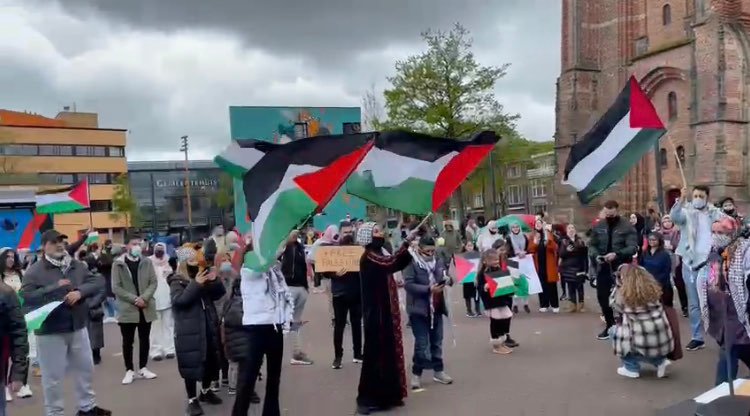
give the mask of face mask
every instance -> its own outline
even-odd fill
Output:
[[[340,244],[345,245],[349,245],[353,243],[354,241],[354,239],[352,235],[348,234],[346,235],[345,235],[339,240]]]
[[[199,266],[195,265],[187,265],[186,268],[188,275],[191,278],[195,278],[197,275],[199,270]]]
[[[608,224],[613,225],[611,224],[615,224],[618,220],[618,217],[614,216],[607,216],[605,218]]]
[[[223,261],[220,267],[220,271],[226,273],[230,272],[233,270],[231,262],[227,261],[224,262]]]
[[[735,209],[733,207],[731,208],[725,208],[724,211],[727,215],[733,215],[735,213]]]
[[[372,242],[370,244],[373,248],[379,250],[380,248],[381,250],[384,245],[385,241],[384,237],[381,236],[377,237],[373,236],[372,238]]]
[[[702,199],[693,199],[692,202],[692,206],[696,209],[703,209],[706,205],[706,201]]]
[[[141,256],[142,250],[140,246],[134,246],[130,248],[129,253],[131,256],[137,258]]]
[[[725,247],[728,246],[731,241],[731,236],[726,235],[722,234],[712,234],[712,247],[720,249]]]
[[[492,236],[493,235],[497,234],[498,231],[496,230],[489,230],[489,232]]]
[[[154,252],[155,256],[156,257],[160,259],[163,258],[164,254],[165,254],[164,251],[160,250],[158,250]]]

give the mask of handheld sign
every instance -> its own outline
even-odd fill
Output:
[[[350,246],[319,246],[315,251],[315,272],[337,272],[344,269],[348,272],[355,272],[359,271],[360,260],[364,251],[364,247],[354,245]]]

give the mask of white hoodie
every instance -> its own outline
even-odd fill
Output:
[[[241,271],[241,280],[240,287],[243,304],[243,325],[283,325],[287,329],[291,323],[294,306],[291,294],[277,265],[262,273],[243,267]]]
[[[160,246],[165,252],[164,256],[160,259],[153,255],[149,257],[154,267],[157,278],[157,288],[154,295],[155,303],[155,307],[157,311],[161,311],[171,308],[170,288],[167,282],[167,278],[173,271],[168,262],[168,256],[166,253],[166,246],[162,243],[156,243],[155,248]]]

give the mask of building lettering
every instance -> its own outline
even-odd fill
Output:
[[[217,188],[219,184],[218,179],[210,178],[202,178],[200,179],[191,179],[189,183],[191,187],[202,188],[210,187],[213,188]],[[185,188],[185,180],[172,180],[156,179],[154,182],[155,187],[160,188]]]

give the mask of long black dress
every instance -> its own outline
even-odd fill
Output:
[[[400,311],[396,284],[391,275],[407,267],[413,259],[404,244],[393,256],[387,256],[367,245],[360,261],[360,268],[364,331],[364,357],[359,386],[358,405],[373,408],[386,409],[401,405],[407,394]]]

